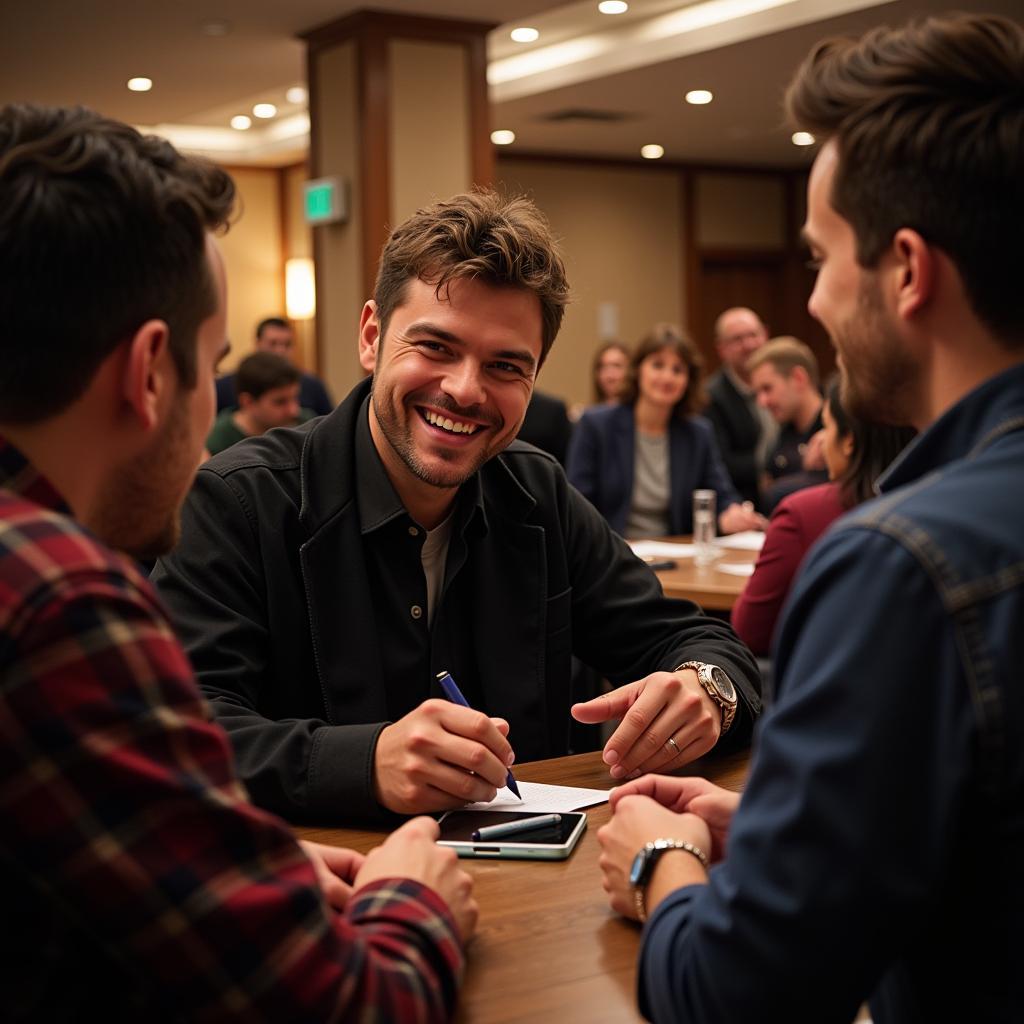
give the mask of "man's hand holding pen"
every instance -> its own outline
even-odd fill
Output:
[[[378,802],[392,811],[405,814],[431,812],[459,807],[468,802],[490,801],[506,783],[509,767],[514,761],[514,753],[507,739],[508,722],[442,699],[429,699],[380,733],[375,754],[375,788]]]

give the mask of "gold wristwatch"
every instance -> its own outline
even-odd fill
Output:
[[[718,666],[695,661],[689,661],[678,665],[674,671],[693,669],[696,673],[701,686],[721,709],[722,716],[721,735],[725,735],[731,726],[736,714],[738,703],[737,691],[729,676]]]

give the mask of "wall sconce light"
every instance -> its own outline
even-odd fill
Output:
[[[312,258],[289,258],[285,264],[286,282],[286,308],[289,319],[296,321],[313,319],[316,312],[314,265]]]

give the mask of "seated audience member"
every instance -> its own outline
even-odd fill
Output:
[[[213,721],[156,594],[132,560],[166,551],[177,535],[178,513],[212,419],[214,368],[226,349],[224,268],[211,232],[225,225],[234,202],[234,185],[224,170],[178,154],[168,143],[83,109],[0,107],[0,302],[6,326],[0,340],[0,824],[1,889],[8,939],[1,967],[6,1020],[450,1020],[463,964],[461,942],[475,927],[470,878],[435,843],[439,827],[425,817],[409,822],[368,855],[297,841],[284,823],[251,804],[235,772],[227,737]]]
[[[565,401],[534,388],[524,419],[517,436],[522,441],[532,444],[555,457],[561,465],[565,466],[572,427]]]
[[[334,413],[293,430],[275,431],[230,450],[202,467],[183,513],[182,543],[154,571],[215,714],[233,741],[241,774],[256,801],[290,816],[342,820],[385,812],[435,811],[495,797],[515,756],[530,760],[566,753],[570,730],[570,657],[575,654],[620,686],[612,693],[571,708],[577,719],[592,725],[635,711],[610,737],[603,754],[614,778],[746,744],[759,706],[759,681],[751,656],[727,625],[706,618],[694,604],[664,598],[657,578],[571,487],[553,457],[515,440],[544,358],[556,336],[569,293],[562,261],[544,218],[531,202],[480,191],[423,208],[394,230],[383,251],[374,295],[363,307],[358,342],[373,376],[359,383]],[[702,685],[692,662],[716,664],[732,681],[720,690]],[[445,701],[436,676],[449,669],[472,707]],[[680,752],[660,750],[671,736]]]
[[[236,372],[238,409],[226,409],[217,416],[206,442],[206,447],[210,454],[215,454],[248,437],[258,436],[275,427],[294,425],[312,418],[312,411],[299,407],[299,371],[291,362],[271,352],[256,352],[241,361]]]
[[[619,402],[628,375],[630,356],[628,348],[619,341],[608,341],[601,345],[594,354],[592,366],[592,381],[593,401],[595,405],[613,405]]]
[[[694,489],[707,488],[717,491],[719,529],[724,533],[759,528],[765,522],[749,507],[741,504],[717,451],[709,423],[695,414],[702,404],[702,360],[694,343],[677,326],[660,324],[634,350],[621,404],[588,409],[577,425],[571,443],[568,470],[569,481],[592,503],[614,529],[628,539],[692,533],[692,496]]]
[[[734,486],[743,500],[756,504],[760,501],[759,484],[768,453],[775,444],[778,427],[770,413],[758,403],[747,369],[747,361],[768,339],[768,333],[759,316],[747,307],[728,308],[717,319],[715,325],[715,344],[722,368],[707,381],[709,402],[703,414],[712,425],[720,452]]]
[[[747,362],[749,376],[759,404],[768,411],[780,427],[774,448],[767,454],[766,478],[763,484],[762,505],[770,512],[783,497],[795,491],[827,480],[827,472],[818,446],[812,442],[821,429],[823,400],[820,392],[817,360],[810,348],[794,337],[774,338],[755,352]]]
[[[611,792],[612,821],[599,832],[604,885],[617,912],[647,921],[641,940],[638,986],[641,1013],[654,1022],[846,1022],[867,999],[874,1024],[963,1020],[983,1024],[1024,1020],[1020,935],[1024,934],[1024,529],[1024,307],[1019,296],[1018,227],[1024,220],[1024,26],[992,15],[949,15],[816,45],[786,96],[797,125],[822,144],[810,173],[805,236],[820,270],[808,308],[828,328],[840,360],[844,408],[874,422],[912,422],[921,432],[879,482],[880,496],[845,515],[817,544],[799,573],[776,636],[776,700],[763,719],[743,798],[700,779],[647,776]]]
[[[775,625],[798,568],[807,552],[831,523],[848,510],[875,496],[875,482],[915,435],[911,428],[882,426],[867,423],[847,414],[841,405],[838,378],[829,386],[822,412],[823,427],[822,450],[831,482],[799,490],[781,501],[772,516],[754,572],[732,610],[731,619],[735,631],[756,655],[769,655]]]
[[[286,319],[278,317],[271,317],[264,320],[257,326],[254,347],[255,351],[272,353],[290,361],[294,359],[295,338],[293,329]],[[333,410],[334,404],[324,384],[318,376],[300,370],[299,403],[301,407],[310,409],[314,415],[324,415]],[[239,405],[235,373],[218,377],[216,384],[218,414]]]

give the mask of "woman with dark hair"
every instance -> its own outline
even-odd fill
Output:
[[[619,341],[607,341],[598,348],[594,355],[592,363],[592,380],[593,400],[596,405],[609,405],[618,403],[628,372],[630,354],[626,346]]]
[[[831,523],[847,511],[875,496],[874,485],[877,479],[915,435],[911,428],[874,425],[850,416],[842,406],[838,379],[833,379],[828,388],[822,415],[821,445],[831,482],[798,491],[781,501],[771,517],[764,545],[750,580],[732,610],[732,626],[754,653],[763,656],[769,654],[775,624],[800,564],[810,548]]]
[[[741,505],[716,447],[710,425],[695,413],[703,406],[702,360],[694,343],[677,327],[662,323],[640,342],[633,354],[620,404],[587,409],[576,427],[570,448],[567,473],[571,482],[585,495],[616,531],[628,538],[692,533],[692,491],[698,488],[714,489],[718,495],[719,529],[724,533],[760,527],[764,521],[748,506]]]

